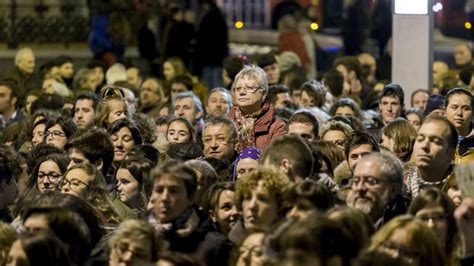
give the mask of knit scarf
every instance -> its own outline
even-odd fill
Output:
[[[255,121],[270,109],[270,104],[265,102],[261,109],[251,114],[243,114],[238,107],[235,116],[236,125],[238,133],[238,138],[237,143],[235,148],[238,154],[245,148],[250,147],[256,147],[255,128]]]

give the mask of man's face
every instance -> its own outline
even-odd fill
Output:
[[[215,124],[207,126],[203,132],[202,138],[204,145],[204,154],[206,158],[211,158],[231,160],[233,157],[235,152],[234,147],[235,143],[231,140],[230,131],[226,124]]]
[[[449,129],[443,122],[431,121],[430,122],[424,123],[419,130],[413,148],[413,152],[412,159],[417,167],[420,169],[431,169],[451,163],[453,151],[449,151],[448,145]]]
[[[472,108],[471,101],[470,97],[464,94],[454,94],[449,97],[449,102],[446,108],[446,116],[451,123],[456,127],[458,133],[465,132],[470,130],[470,126],[472,115]]]
[[[59,72],[62,77],[66,79],[69,79],[73,77],[74,71],[74,66],[72,62],[67,62],[60,66]]]
[[[16,98],[14,97],[12,97],[11,90],[11,89],[5,86],[0,86],[0,114],[2,114],[11,110],[13,109],[16,102]]]
[[[224,116],[229,112],[230,108],[230,104],[225,96],[222,92],[218,91],[214,92],[209,96],[207,108],[207,113],[212,116]]]
[[[384,123],[387,123],[391,121],[400,116],[401,111],[402,107],[398,98],[399,97],[385,96],[380,99],[379,105],[379,109],[383,119]]]
[[[289,129],[288,133],[291,134],[295,134],[309,141],[312,141],[316,139],[316,137],[313,133],[313,127],[310,123],[306,123],[294,122],[290,124],[289,125]]]
[[[336,70],[343,76],[344,82],[350,83],[348,82],[350,82],[347,68],[344,65],[340,64],[336,66]]]
[[[159,95],[158,91],[160,88],[160,84],[153,80],[148,79],[144,81],[141,88],[140,97],[140,101],[142,105],[147,107],[156,105],[162,100]]]
[[[353,147],[351,147],[350,150],[348,157],[348,161],[350,169],[354,169],[357,164],[362,158],[363,157],[373,152],[373,148],[372,145],[368,144],[363,144]]]
[[[412,103],[412,107],[418,108],[423,111],[425,110],[429,97],[428,93],[426,92],[421,92],[421,91],[413,95]]]
[[[292,95],[292,100],[295,105],[299,106],[301,103],[301,90],[293,89],[292,93],[291,97]]]
[[[372,160],[361,160],[356,166],[353,173],[351,189],[348,196],[348,201],[349,205],[357,209],[358,209],[374,218],[379,218],[383,209],[394,197],[395,195],[394,183],[386,180],[382,168],[383,166],[379,160],[376,159]],[[375,182],[371,182],[371,180],[375,180]]]
[[[176,219],[180,215],[189,207],[194,203],[189,197],[183,180],[174,177],[169,175],[165,175],[155,181],[154,184],[151,199],[150,199],[154,204],[154,213],[156,218],[162,223],[168,223]]]
[[[438,61],[433,63],[433,82],[436,84],[440,82],[441,80],[441,76],[449,71],[449,69],[446,63]]]
[[[73,120],[75,124],[76,124],[78,128],[83,129],[93,125],[95,116],[95,111],[93,107],[93,100],[89,99],[80,99],[76,101]]]
[[[245,195],[242,204],[242,211],[244,226],[245,228],[250,230],[261,229],[267,228],[273,224],[278,217],[278,205],[276,200],[274,196],[272,196],[268,190],[264,185],[262,181],[259,181],[256,188],[252,189],[250,195]]]
[[[286,107],[286,103],[291,101],[289,94],[290,93],[284,92],[277,94],[277,99],[274,106],[278,108],[284,108]]]
[[[277,84],[279,83],[280,77],[280,69],[278,64],[276,63],[274,63],[274,64],[266,66],[263,69],[267,75],[268,82],[270,85]]]
[[[70,160],[68,167],[69,170],[72,166],[79,164],[92,163],[88,160],[90,159],[87,159],[82,151],[76,148],[70,148],[68,151],[68,156]]]
[[[472,55],[469,49],[466,45],[458,45],[455,50],[455,59],[456,65],[464,65],[470,63],[472,60]]]
[[[174,107],[174,115],[181,117],[183,117],[187,119],[193,124],[197,121],[196,120],[200,118],[202,114],[200,111],[198,111],[191,97],[185,97],[187,98],[182,98],[175,100]]]
[[[142,80],[141,76],[139,75],[139,71],[137,68],[133,67],[126,69],[127,82],[135,88],[140,88],[140,87]]]
[[[175,99],[177,94],[187,91],[187,87],[183,84],[181,83],[173,82],[171,86],[171,97],[173,101]]]
[[[18,66],[18,67],[21,71],[27,74],[31,74],[34,72],[35,64],[35,58],[34,54],[30,52],[26,52],[26,54],[25,52],[19,61]]]

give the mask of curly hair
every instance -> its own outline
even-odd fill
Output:
[[[236,194],[235,196],[237,208],[242,209],[242,204],[243,200],[249,196],[257,187],[260,182],[268,191],[270,195],[274,197],[278,205],[279,214],[282,215],[284,211],[284,203],[287,193],[291,187],[291,183],[287,176],[286,176],[275,168],[257,168],[259,169],[250,172],[244,175],[237,181],[236,188]]]

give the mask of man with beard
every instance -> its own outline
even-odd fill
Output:
[[[352,178],[350,181],[351,189],[346,201],[348,205],[362,211],[371,217],[375,223],[375,228],[379,228],[394,217],[405,213],[409,205],[409,201],[402,196],[403,176],[403,169],[400,161],[394,156],[390,154],[374,152],[362,158],[355,167]]]

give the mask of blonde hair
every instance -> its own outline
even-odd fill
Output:
[[[107,125],[107,121],[109,114],[111,110],[109,105],[110,101],[117,100],[123,103],[123,111],[127,117],[128,113],[127,103],[125,99],[125,94],[122,87],[115,86],[104,86],[101,90],[100,96],[100,100],[96,108],[96,112],[95,124],[99,127],[105,128]]]
[[[440,266],[444,265],[445,257],[440,245],[439,241],[431,230],[421,221],[410,215],[403,215],[394,218],[391,220],[372,236],[371,244],[368,249],[370,251],[384,249],[384,246],[389,240],[395,232],[397,230],[405,230],[407,235],[407,243],[406,247],[415,253],[416,253],[420,260],[419,266]]]
[[[353,131],[353,129],[348,125],[343,122],[334,120],[330,121],[329,121],[321,127],[320,132],[320,137],[323,138],[324,136],[328,131],[335,130],[343,132],[346,137],[346,139],[350,136]]]
[[[9,224],[2,222],[0,222],[0,265],[6,265],[8,256],[8,253],[10,248],[13,243],[17,238],[16,232],[14,228]]]
[[[393,152],[397,154],[402,153],[411,153],[417,134],[416,130],[413,127],[408,121],[402,118],[396,118],[390,122],[382,129],[382,133],[386,136],[394,141]]]

